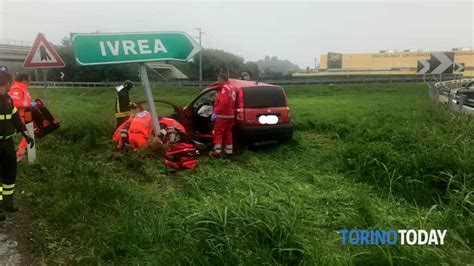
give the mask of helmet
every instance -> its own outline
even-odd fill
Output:
[[[10,73],[4,71],[0,71],[0,86],[4,86],[12,82],[13,80],[11,74],[8,74]]]
[[[123,84],[124,88],[129,89],[133,88],[134,85],[132,81],[128,80],[125,80]]]
[[[249,73],[245,72],[242,72],[240,76],[240,79],[243,80],[250,80],[250,76]]]

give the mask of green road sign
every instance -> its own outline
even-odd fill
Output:
[[[76,63],[79,65],[94,65],[126,63],[171,60],[184,61],[189,60],[201,50],[199,44],[191,37],[185,33],[181,32],[145,32],[141,33],[124,33],[88,34],[72,33],[71,38],[74,50]]]

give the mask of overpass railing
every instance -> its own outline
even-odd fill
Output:
[[[18,40],[10,39],[0,39],[0,45],[7,46],[27,47],[31,47],[32,45],[32,43],[27,41]]]

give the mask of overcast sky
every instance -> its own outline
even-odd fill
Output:
[[[248,60],[258,60],[267,55],[290,60],[303,68],[314,65],[314,58],[329,51],[336,52],[374,52],[384,49],[398,49],[419,48],[425,50],[449,50],[455,47],[473,47],[473,1],[441,1],[363,2],[359,1],[313,2],[216,2],[100,1],[21,1],[0,0],[0,39],[14,39],[32,42],[38,32],[44,32],[48,40],[56,44],[72,32],[84,33],[93,31],[110,32],[154,31],[184,31],[193,36],[197,35],[195,27],[203,27],[203,47],[221,49],[237,54]]]

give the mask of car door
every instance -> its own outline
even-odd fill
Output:
[[[183,109],[184,120],[188,124],[184,127],[186,127],[196,139],[203,141],[212,141],[212,127],[210,119],[210,112],[202,113],[203,108],[210,107],[206,109],[210,109],[212,111],[216,94],[217,87],[212,87],[205,90],[201,93],[186,107]]]
[[[183,108],[181,107],[177,104],[171,101],[165,100],[154,100],[155,103],[159,103],[164,104],[170,106],[169,110],[170,109],[174,111],[172,114],[168,115],[163,115],[167,117],[174,119],[183,125],[186,124],[186,117],[184,114]],[[145,110],[149,108],[145,108],[147,101],[136,101],[135,104],[140,112]],[[162,116],[162,115],[159,114],[159,116]],[[159,109],[159,107],[156,108]]]

